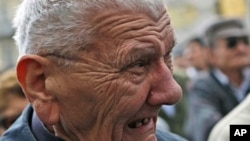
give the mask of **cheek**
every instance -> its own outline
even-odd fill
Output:
[[[54,90],[58,90],[53,93],[57,93],[61,106],[61,116],[65,122],[70,123],[76,127],[84,127],[85,129],[90,128],[95,124],[98,119],[113,119],[113,121],[122,120],[126,121],[130,117],[134,115],[142,106],[145,102],[147,97],[147,91],[148,86],[142,83],[138,84],[134,84],[134,83],[117,75],[112,74],[98,75],[94,75],[85,75],[85,77],[74,76],[69,79],[65,78],[55,85],[50,89]],[[69,115],[75,115],[73,116],[67,116]],[[87,117],[92,117],[91,119]]]
[[[227,57],[227,55],[223,50],[219,49],[215,50],[214,49],[213,55],[211,59],[213,59],[216,64],[222,65],[226,63],[225,61],[227,61],[226,57],[227,59],[226,55]]]
[[[77,128],[82,129],[82,128],[86,129],[90,129],[95,123],[97,113],[93,110],[95,106],[98,102],[98,98],[95,94],[93,90],[93,83],[90,78],[86,77],[85,78],[87,79],[83,79],[82,76],[78,75],[71,75],[69,74],[65,75],[61,74],[60,76],[52,78],[48,80],[47,79],[47,83],[46,87],[49,93],[51,93],[56,96],[59,109],[60,120],[65,124],[67,124],[65,126]],[[92,118],[87,118],[89,117],[94,117]]]
[[[120,85],[123,87],[119,87],[118,90],[119,92],[117,93],[118,97],[115,97],[116,102],[115,111],[118,118],[124,119],[126,120],[132,116],[134,116],[145,104],[147,97],[149,85],[148,87],[147,85],[142,83],[143,84],[136,85],[130,82],[127,82]]]

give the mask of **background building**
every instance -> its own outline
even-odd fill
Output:
[[[198,35],[202,33],[207,26],[220,16],[229,18],[236,17],[241,19],[245,22],[247,26],[250,26],[250,11],[249,13],[250,5],[250,0],[208,0],[204,1],[200,0],[164,0],[167,6],[166,7],[171,16],[176,33],[177,41],[181,42],[187,39],[192,35]]]
[[[18,4],[21,1],[17,0],[0,0],[0,72],[14,66],[18,56],[17,50],[14,43],[12,38],[14,31],[14,30],[12,27],[12,18],[14,17],[14,13],[16,9]]]

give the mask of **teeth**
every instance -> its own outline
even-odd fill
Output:
[[[149,123],[151,119],[152,118],[145,118],[141,120],[139,120],[128,125],[130,128],[138,128]]]

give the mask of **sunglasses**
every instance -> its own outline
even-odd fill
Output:
[[[247,36],[244,36],[240,37],[230,37],[226,38],[227,43],[227,47],[230,49],[236,48],[238,43],[241,42],[245,44],[245,45],[249,45],[249,37]]]

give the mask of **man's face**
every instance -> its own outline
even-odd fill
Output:
[[[216,39],[215,48],[213,51],[213,55],[212,59],[213,59],[216,66],[222,70],[238,70],[243,68],[248,65],[249,65],[249,46],[247,42],[248,41],[244,41],[245,39],[241,37],[237,38],[235,36],[235,39],[229,38],[221,38],[217,40]],[[234,44],[232,44],[232,41],[234,41]]]
[[[185,55],[190,62],[192,66],[194,66],[196,69],[201,70],[206,69],[207,65],[207,61],[205,49],[202,49],[201,45],[199,43],[195,42],[192,42],[187,45],[187,49],[185,51]]]
[[[60,119],[61,127],[55,127],[57,134],[61,136],[63,130],[69,134],[75,133],[78,138],[88,138],[91,140],[109,141],[113,140],[118,141],[156,141],[155,134],[157,116],[160,106],[164,104],[172,104],[178,101],[181,96],[181,90],[179,86],[173,79],[172,74],[171,50],[174,45],[173,31],[169,23],[169,18],[165,12],[155,21],[144,15],[138,15],[126,14],[122,15],[110,10],[109,17],[103,18],[108,12],[98,15],[94,21],[98,31],[98,41],[89,48],[79,53],[75,60],[75,64],[70,71],[60,73],[60,72],[55,73],[52,78],[47,81],[49,84],[48,91],[56,94],[60,105]]]

